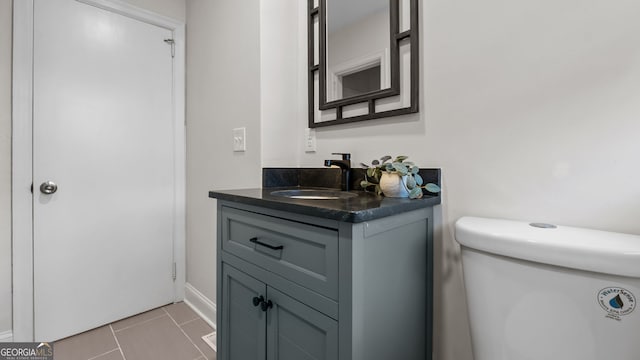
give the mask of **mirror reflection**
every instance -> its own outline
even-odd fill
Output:
[[[326,77],[327,90],[326,98],[328,102],[348,98],[389,88],[391,84],[390,77],[390,0],[326,0],[326,26],[327,32],[326,57]]]

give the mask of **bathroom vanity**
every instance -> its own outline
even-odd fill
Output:
[[[269,181],[265,175],[265,187],[259,189],[211,191],[208,196],[217,199],[217,294],[218,360],[286,359],[291,360],[311,359],[346,360],[431,359],[433,251],[433,206],[440,203],[440,195],[428,195],[418,200],[383,198],[370,192],[354,191],[355,196],[339,199],[298,199],[274,195],[273,191],[298,189],[306,185],[287,183],[282,187],[268,187]],[[439,181],[439,169],[434,171],[434,175]]]

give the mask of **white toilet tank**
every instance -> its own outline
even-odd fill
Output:
[[[640,297],[640,236],[560,226],[553,228],[537,227],[525,222],[469,217],[463,217],[456,222],[456,238],[462,247],[462,258],[475,360],[640,360],[640,307],[636,304]]]

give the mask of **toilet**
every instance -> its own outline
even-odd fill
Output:
[[[455,239],[460,243],[473,349],[474,360],[640,360],[640,307],[637,303],[640,298],[640,236],[545,224],[464,216],[455,223]]]

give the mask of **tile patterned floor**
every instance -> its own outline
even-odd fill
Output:
[[[216,360],[216,353],[203,341],[201,337],[212,332],[212,328],[185,304],[181,302],[156,309],[80,334],[54,342],[54,348],[55,360]]]

